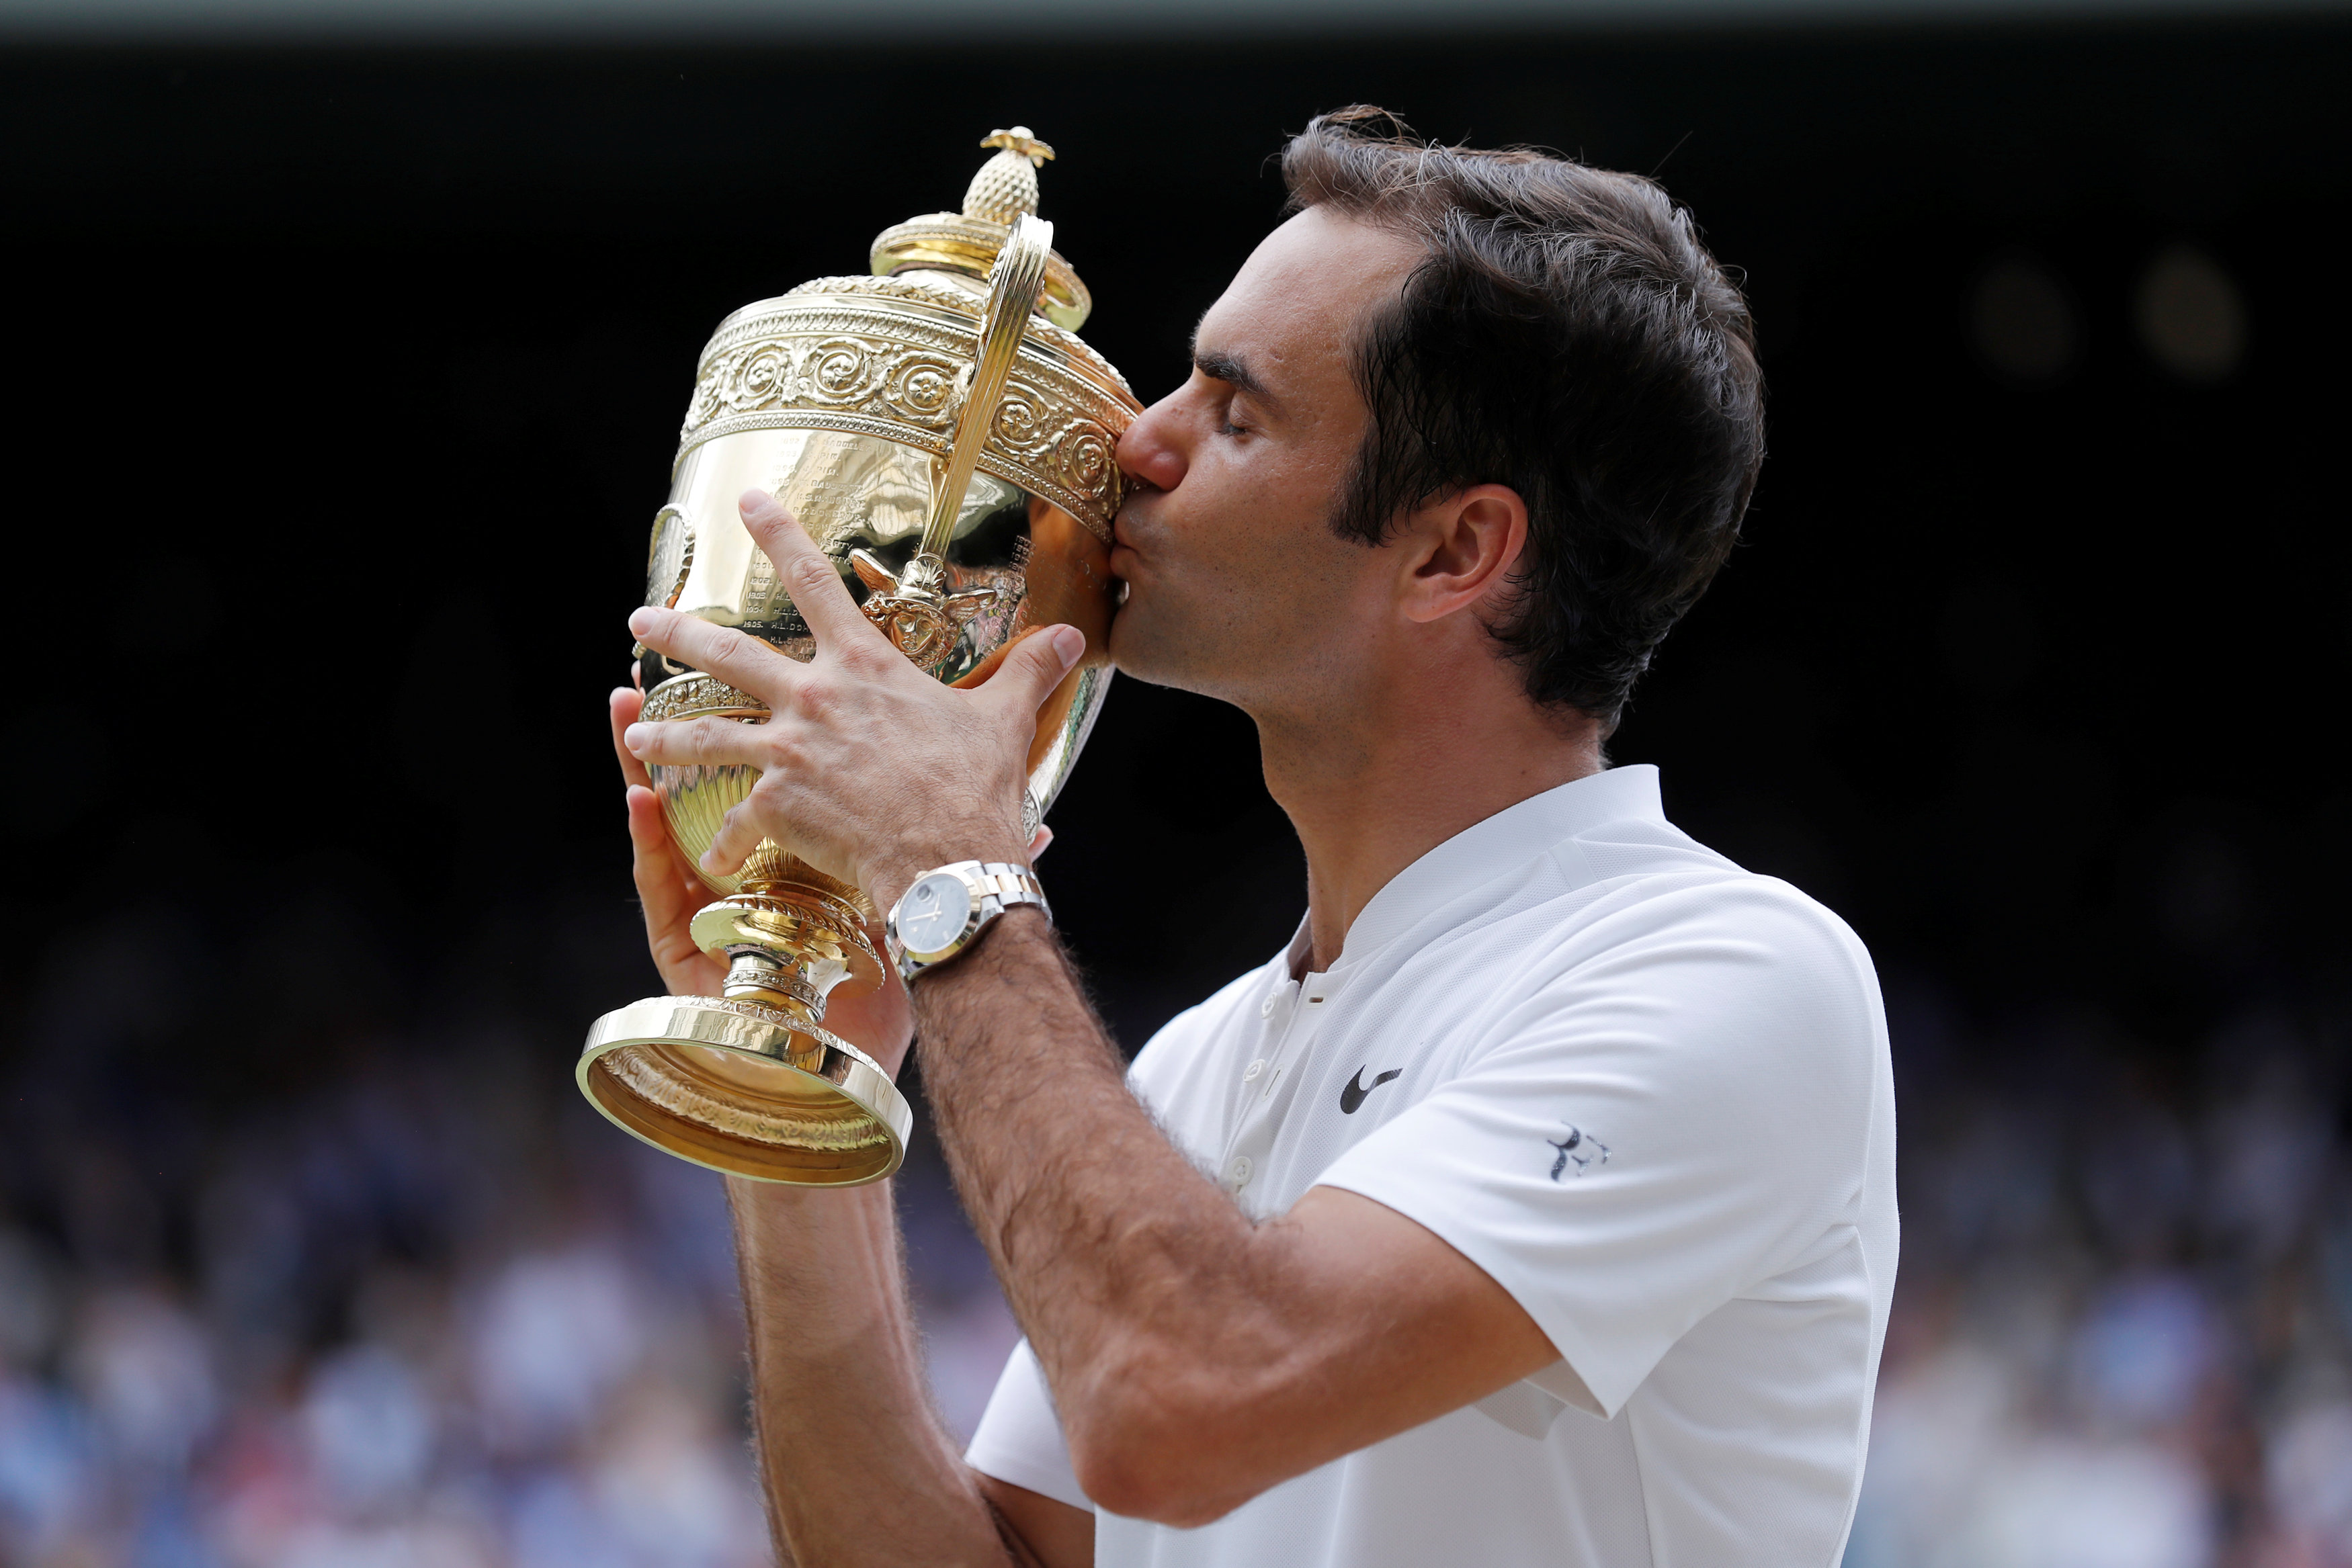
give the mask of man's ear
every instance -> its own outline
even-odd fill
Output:
[[[1475,605],[1502,586],[1525,548],[1528,525],[1528,507],[1516,490],[1501,485],[1486,484],[1468,487],[1415,512],[1400,531],[1400,543],[1411,542],[1400,568],[1400,606],[1409,620],[1431,622]]]

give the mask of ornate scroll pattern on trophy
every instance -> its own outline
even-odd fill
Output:
[[[805,428],[877,435],[942,456],[947,454],[978,342],[977,304],[967,292],[944,283],[901,277],[824,277],[729,318],[707,347],[680,438],[679,459],[703,443],[746,429]],[[1117,435],[1141,408],[1119,373],[1076,337],[1033,317],[1028,324],[979,462],[981,470],[1055,502],[1105,540],[1124,492],[1115,457]]]

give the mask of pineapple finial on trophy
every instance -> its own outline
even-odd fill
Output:
[[[962,201],[963,216],[1010,225],[1017,216],[1037,214],[1039,195],[1035,169],[1056,155],[1051,146],[1035,137],[1027,126],[1015,125],[1010,131],[997,130],[981,142],[982,147],[1002,149],[974,176]]]
[[[1002,149],[1017,156],[1026,157],[1034,168],[1055,158],[1056,154],[1052,147],[1036,137],[1028,127],[1016,125],[1009,131],[994,131],[979,144],[982,147]]]
[[[985,283],[1018,218],[1036,216],[1040,202],[1036,168],[1055,156],[1054,148],[1023,124],[992,132],[979,145],[997,150],[971,179],[959,212],[926,214],[886,229],[874,242],[870,254],[872,272],[884,277],[916,269]],[[1045,280],[1035,308],[1038,314],[1068,331],[1078,331],[1092,310],[1091,296],[1068,262],[1056,252],[1047,257]]]

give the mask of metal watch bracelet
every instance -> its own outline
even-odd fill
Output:
[[[1029,867],[1013,863],[965,861],[938,867],[916,878],[889,911],[885,925],[887,948],[902,978],[910,984],[917,977],[964,953],[976,942],[982,933],[1009,908],[1035,905],[1051,924],[1052,913],[1039,880]]]

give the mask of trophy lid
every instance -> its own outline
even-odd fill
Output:
[[[873,242],[870,269],[879,277],[921,268],[985,282],[1018,217],[1036,215],[1038,204],[1037,168],[1055,155],[1052,147],[1034,135],[1026,125],[992,131],[980,145],[999,150],[971,181],[959,214],[938,213],[919,216],[887,229]],[[1075,332],[1091,313],[1091,294],[1059,252],[1050,252],[1035,309],[1058,327]]]
[[[727,316],[702,351],[673,467],[674,482],[690,488],[706,481],[688,475],[729,471],[709,499],[720,533],[745,483],[774,485],[766,470],[748,478],[727,466],[738,459],[694,455],[754,431],[804,430],[896,444],[951,465],[966,446],[972,468],[1064,511],[1107,544],[1126,483],[1116,463],[1116,441],[1142,407],[1118,371],[1074,331],[1091,308],[1090,297],[1065,259],[1051,250],[1052,225],[1036,216],[1036,169],[1054,151],[1019,125],[985,139],[996,152],[970,183],[961,214],[931,214],[892,227],[876,239],[868,275],[814,278]],[[1026,304],[994,308],[1014,290]]]

